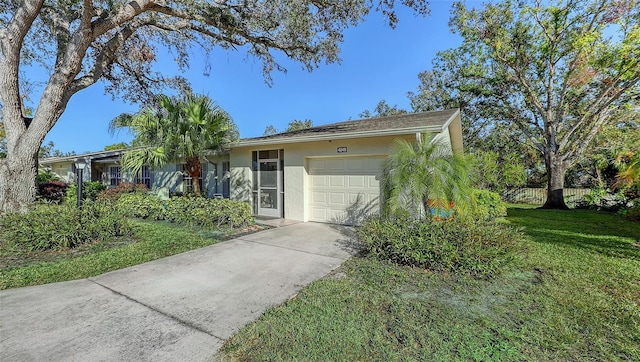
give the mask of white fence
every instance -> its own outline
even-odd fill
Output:
[[[504,201],[512,203],[538,204],[542,205],[546,200],[547,192],[547,188],[518,188],[504,191],[501,196]],[[584,188],[565,188],[563,191],[566,204],[571,207],[575,205],[576,202],[583,200],[584,196],[589,193],[592,189]]]

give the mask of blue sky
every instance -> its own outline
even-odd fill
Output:
[[[260,136],[268,124],[282,130],[294,119],[310,119],[317,125],[359,118],[358,114],[366,109],[373,109],[380,100],[385,99],[389,104],[410,109],[406,93],[417,89],[419,72],[429,68],[436,52],[460,45],[460,38],[449,31],[448,22],[452,1],[431,1],[431,16],[417,17],[408,9],[399,9],[400,21],[396,29],[389,28],[380,13],[372,13],[358,26],[347,30],[341,49],[342,63],[321,66],[309,74],[300,64],[280,58],[288,73],[273,72],[273,87],[265,85],[260,62],[246,56],[243,50],[235,51],[215,50],[210,57],[211,70],[209,77],[203,76],[205,60],[194,55],[189,69],[184,75],[191,81],[194,92],[208,95],[230,114],[240,129],[241,138]],[[65,112],[44,141],[53,141],[58,149],[64,152],[74,151],[78,153],[101,150],[107,145],[122,141],[129,141],[131,137],[124,132],[111,136],[107,130],[109,121],[122,112],[136,112],[139,107],[104,94],[104,87],[99,83],[73,96]],[[169,59],[160,59],[158,65],[162,69],[172,69]]]

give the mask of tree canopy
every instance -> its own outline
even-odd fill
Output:
[[[461,35],[464,41],[460,47],[439,53],[432,70],[422,74],[423,86],[420,93],[412,98],[412,105],[428,107],[438,104],[444,108],[457,103],[478,126],[474,130],[486,129],[485,125],[505,124],[507,132],[517,132],[514,137],[534,148],[543,158],[546,170],[548,193],[545,207],[566,208],[563,198],[564,181],[567,170],[581,159],[603,126],[614,122],[640,95],[640,3],[636,1],[586,0],[558,0],[547,2],[530,0],[506,1],[488,4],[480,9],[472,9],[459,2],[454,5],[450,23],[453,31]]]
[[[266,81],[270,82],[269,74],[274,70],[284,70],[274,54],[281,54],[310,70],[323,63],[332,63],[339,60],[339,49],[345,28],[359,24],[372,9],[385,13],[391,27],[396,25],[395,0],[374,1],[256,0],[209,1],[197,0],[156,1],[150,0],[113,1],[93,0],[60,2],[49,0],[0,0],[0,102],[6,134],[6,159],[0,161],[0,211],[25,210],[35,198],[35,179],[37,172],[37,149],[63,113],[73,95],[99,82],[103,83],[107,92],[137,103],[151,102],[154,95],[172,88],[185,92],[189,87],[185,79],[179,77],[166,77],[152,66],[163,54],[171,54],[181,69],[187,68],[193,49],[200,48],[206,57],[216,47],[232,50],[243,48],[262,63]],[[41,67],[48,76],[41,95],[28,94],[37,80],[32,78],[36,72],[24,72],[25,66]],[[402,4],[412,7],[417,13],[428,14],[428,2],[424,0],[400,0]],[[32,119],[27,122],[25,100],[29,96],[34,102]]]
[[[379,102],[373,110],[365,110],[357,115],[362,119],[382,117],[408,113],[409,112],[396,106],[398,105],[390,106],[384,99]]]
[[[284,132],[291,132],[305,129],[313,127],[313,123],[312,120],[307,119],[305,120],[294,120],[290,122],[289,123],[287,128]]]

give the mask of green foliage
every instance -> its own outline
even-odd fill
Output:
[[[140,192],[133,192],[131,193],[124,193],[119,196],[116,201],[117,208],[129,217],[154,220],[164,220],[166,212],[164,202],[157,196],[152,194]]]
[[[82,196],[83,200],[96,200],[99,194],[106,190],[106,186],[99,181],[85,181],[83,184]],[[77,184],[73,184],[68,187],[66,196],[68,201],[74,202],[77,198]]]
[[[231,227],[236,227],[246,225],[252,222],[251,209],[248,203],[227,199],[210,199],[199,197],[179,197],[170,199],[167,205],[167,220],[172,221],[191,226],[214,227],[218,227],[224,225]]]
[[[36,181],[38,185],[41,184],[47,183],[51,181],[60,181],[59,177],[56,175],[50,170],[38,170],[38,173]]]
[[[124,149],[129,148],[130,146],[128,143],[124,142],[121,142],[109,145],[108,145],[104,147],[104,151],[108,151]]]
[[[622,209],[620,210],[620,214],[624,216],[628,220],[640,222],[640,198],[634,200],[633,205],[633,206],[627,209]]]
[[[159,169],[171,161],[184,160],[186,165],[185,170],[194,180],[200,176],[202,157],[211,152],[221,152],[227,150],[230,144],[239,138],[239,131],[228,113],[206,96],[189,94],[178,97],[158,96],[155,105],[144,108],[134,115],[123,114],[111,121],[110,128],[113,131],[117,129],[128,129],[134,136],[133,144],[139,147],[126,151],[122,157],[122,164],[125,169],[129,169],[135,174],[139,173],[144,165]],[[198,183],[194,183],[194,193],[199,195],[200,191]]]
[[[496,192],[500,192],[508,188],[524,186],[526,182],[526,174],[524,164],[522,158],[523,156],[515,152],[507,153],[500,153],[493,151],[476,151],[475,156],[475,164],[473,169],[476,176],[474,177],[477,181],[477,186],[481,188],[485,188]]]
[[[19,213],[10,213],[0,219],[0,236],[3,242],[20,249],[33,250],[42,250],[71,248],[84,244],[105,240],[130,233],[130,227],[125,218],[124,214],[113,208],[108,203],[87,201],[83,205],[82,210],[71,204],[53,205],[48,204],[35,206],[31,211],[25,214]]]
[[[155,220],[164,220],[185,225],[212,229],[224,226],[231,228],[249,225],[252,221],[251,207],[247,203],[226,199],[209,199],[201,197],[173,197],[168,200],[164,201],[155,195],[139,193],[130,193],[121,196],[117,202],[118,207],[126,216]]]
[[[640,361],[640,346],[638,342],[640,274],[640,248],[633,245],[640,237],[638,225],[613,214],[584,210],[559,211],[517,207],[508,209],[507,222],[520,227],[528,234],[526,257],[519,268],[488,280],[467,278],[456,273],[434,273],[421,269],[380,262],[370,257],[348,259],[337,272],[306,287],[285,303],[269,310],[257,321],[246,326],[226,342],[221,349],[221,361],[568,361]]]
[[[295,131],[307,129],[313,127],[313,123],[311,120],[307,119],[303,121],[301,120],[294,120],[290,122],[289,122],[288,126],[285,132],[293,132]],[[267,131],[266,129],[265,132]]]
[[[426,133],[421,135],[419,142],[411,143],[403,139],[397,139],[391,153],[384,163],[383,188],[384,193],[383,214],[386,218],[406,214],[416,217],[427,217],[438,216],[441,210],[435,209],[433,213],[427,212],[430,208],[430,204],[447,205],[453,204],[456,212],[462,214],[470,210],[471,202],[471,180],[469,176],[470,162],[463,154],[452,153],[448,146],[435,141],[433,135]]]
[[[616,183],[613,185],[614,189],[625,190],[631,190],[636,193],[640,193],[640,150],[637,151],[619,154],[616,159],[616,165],[619,170],[618,174],[616,176]]]
[[[630,109],[623,109],[616,114],[614,123],[605,125],[600,129],[591,146],[587,151],[584,158],[577,166],[573,172],[580,176],[587,176],[591,182],[590,185],[612,188],[621,180],[616,177],[626,163],[618,161],[629,161],[629,159],[625,159],[624,155],[631,155],[638,151],[637,143],[640,138],[640,108],[636,109],[630,106]]]
[[[374,118],[390,116],[404,114],[408,113],[406,110],[398,108],[397,105],[391,106],[384,100],[380,100],[373,111],[365,110],[357,115],[362,119]]]
[[[515,264],[524,250],[523,243],[525,238],[523,234],[501,224],[490,222],[479,222],[468,219],[455,218],[445,221],[418,220],[407,218],[401,218],[391,221],[374,218],[365,222],[357,231],[358,239],[365,244],[368,253],[380,260],[385,260],[404,265],[408,265],[443,272],[452,272],[480,277],[494,277]]]
[[[498,144],[508,144],[513,140],[534,150],[537,159],[545,164],[547,186],[553,190],[563,189],[566,172],[588,153],[602,126],[617,123],[621,113],[633,112],[637,107],[638,81],[640,77],[640,59],[637,55],[640,47],[640,2],[629,2],[622,5],[616,2],[597,0],[570,2],[559,0],[545,2],[503,0],[479,6],[457,2],[453,6],[450,27],[463,38],[460,47],[439,53],[433,64],[433,71],[425,76],[420,98],[413,96],[412,105],[419,107],[460,107],[473,126],[464,128],[469,131],[467,140],[496,131],[503,134]],[[550,193],[545,208],[567,208],[559,193]],[[529,169],[539,175],[539,167]],[[534,157],[524,157],[527,162]]]
[[[83,183],[83,198],[85,199],[92,200],[96,200],[97,196],[106,189],[106,186],[99,181],[88,181]]]
[[[500,195],[492,191],[480,189],[473,189],[473,196],[474,203],[473,210],[473,216],[482,220],[492,220],[499,217],[503,217],[507,215],[507,210],[506,203],[502,201]]]
[[[624,192],[622,191],[615,192],[610,189],[603,187],[594,187],[589,193],[585,194],[582,201],[575,206],[578,208],[586,208],[595,210],[616,211],[625,208],[629,201],[625,196]]]
[[[263,133],[263,136],[268,136],[273,135],[278,133],[278,130],[272,125],[267,125]]]
[[[115,270],[214,244],[232,235],[227,232],[196,229],[191,229],[166,223],[131,221],[134,236],[119,237],[110,241],[100,242],[71,250],[57,252],[54,259],[43,257],[41,261],[34,260],[34,253],[21,253],[0,243],[0,257],[6,256],[10,261],[7,268],[0,268],[0,290],[4,289],[72,280],[91,277]],[[17,264],[15,259],[26,258],[26,265]]]

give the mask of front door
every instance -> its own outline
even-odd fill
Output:
[[[281,215],[280,209],[281,209],[280,185],[282,181],[280,171],[280,163],[278,159],[259,159],[258,180],[258,214],[266,216],[280,217]]]

